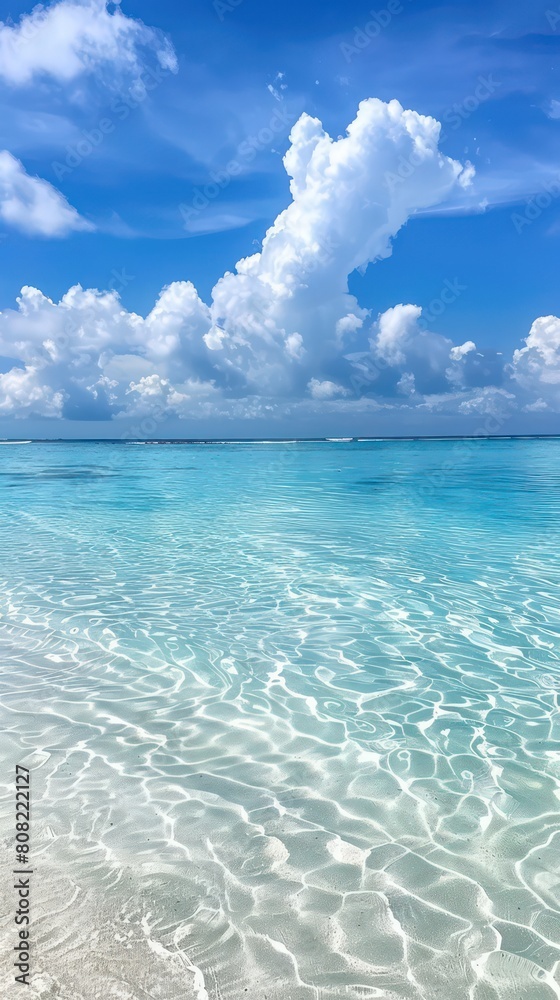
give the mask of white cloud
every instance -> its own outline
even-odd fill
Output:
[[[379,318],[377,324],[377,337],[372,342],[372,346],[383,360],[393,365],[403,364],[406,359],[404,348],[410,344],[412,336],[418,333],[417,323],[422,311],[420,307],[410,304],[406,305],[400,304],[385,311]]]
[[[391,253],[391,240],[418,209],[443,202],[466,178],[460,164],[437,151],[438,123],[399,106],[371,99],[362,103],[344,138],[333,141],[318,121],[304,114],[294,126],[284,163],[291,180],[291,202],[267,231],[260,252],[243,259],[216,283],[210,302],[203,302],[191,282],[177,281],[164,288],[151,312],[145,317],[126,311],[116,293],[72,287],[57,304],[34,288],[24,287],[16,309],[0,312],[0,355],[17,358],[23,366],[2,377],[9,411],[30,412],[30,407],[89,419],[156,414],[271,417],[288,412],[368,413],[391,408],[422,408],[469,415],[496,414],[542,400],[551,407],[551,396],[542,386],[560,386],[560,320],[550,316],[537,321],[509,368],[500,356],[477,350],[472,340],[456,346],[450,338],[426,330],[419,305],[401,303],[385,311],[375,322],[347,289],[350,272]],[[415,165],[394,182],[403,160]]]
[[[476,344],[472,341],[468,341],[463,344],[452,348],[449,355],[450,359],[455,361],[459,361],[468,354],[473,351],[476,351]]]
[[[450,389],[449,382],[456,373],[449,370],[449,355],[453,347],[451,339],[428,330],[420,306],[402,303],[388,309],[378,317],[369,341],[371,358],[379,374],[375,381],[375,391],[388,397],[399,395],[432,396]],[[461,383],[461,377],[454,380]]]
[[[66,236],[70,231],[94,229],[92,225],[81,217],[58,190],[45,180],[28,174],[20,161],[7,151],[0,151],[0,218],[5,223],[30,235],[53,237]]]
[[[507,390],[491,386],[479,390],[469,398],[460,403],[458,408],[460,413],[469,415],[476,414],[499,417],[505,417],[511,409],[511,405],[515,403],[515,395]]]
[[[527,404],[523,408],[524,412],[543,412],[549,409],[548,405],[545,400],[541,398],[531,403]]]
[[[298,332],[291,333],[286,339],[285,342],[286,351],[289,357],[299,361],[303,357],[305,350],[303,343],[303,339]]]
[[[535,365],[540,369],[544,368],[556,370],[560,369],[560,319],[554,316],[539,317],[533,324],[526,340],[526,347],[516,351],[514,355],[514,363],[519,366],[525,361],[531,366]]]
[[[210,330],[203,335],[204,342],[210,351],[218,351],[222,350],[223,344],[223,340],[225,339],[226,335],[225,331],[216,326],[212,326]]]
[[[347,338],[359,330],[362,325],[362,320],[361,316],[350,313],[348,315],[338,320],[335,327],[337,343],[342,346]]]
[[[293,381],[286,349],[287,338],[297,332],[304,342],[310,377],[314,374],[313,360],[336,358],[341,348],[358,335],[368,316],[348,290],[348,276],[352,271],[391,253],[391,240],[414,212],[444,200],[464,177],[462,165],[438,152],[439,122],[403,108],[396,100],[386,104],[376,99],[363,101],[345,136],[334,142],[317,119],[304,114],[293,127],[284,164],[290,178],[291,204],[278,217],[265,236],[261,252],[238,262],[235,273],[227,273],[217,284],[213,293],[213,317],[226,335],[221,344],[230,364],[259,391],[283,391]],[[403,160],[414,160],[415,167],[396,185],[393,179]]]
[[[347,395],[347,390],[342,386],[327,380],[321,381],[313,377],[308,384],[308,388],[310,393],[313,398],[319,400],[330,399],[336,396]]]
[[[548,104],[545,108],[545,113],[550,119],[555,120],[560,119],[560,101],[555,99],[551,99]]]
[[[416,390],[415,379],[415,375],[410,372],[404,372],[396,385],[397,390],[402,394],[406,396],[413,396]]]
[[[515,351],[511,368],[513,378],[516,384],[528,393],[537,396],[535,403],[542,403],[547,407],[557,412],[560,411],[560,318],[553,316],[545,316],[535,320],[525,341],[525,347]]]
[[[15,26],[0,22],[0,77],[13,86],[28,85],[37,76],[48,76],[60,82],[68,82],[86,73],[102,72],[110,67],[112,73],[138,73],[141,69],[140,51],[145,47],[155,51],[160,67],[176,72],[177,62],[173,48],[161,33],[145,25],[142,21],[125,16],[117,3],[112,4],[103,0],[60,0],[47,6],[37,5],[30,14],[23,15]],[[111,13],[109,7],[115,8]]]
[[[141,377],[137,383],[132,382],[126,391],[126,395],[133,397],[129,405],[121,412],[121,416],[142,416],[155,414],[164,415],[191,416],[195,413],[200,414],[200,408],[215,392],[213,384],[190,379],[185,383],[177,387],[173,386],[170,381],[156,374]]]
[[[0,375],[0,412],[2,416],[14,415],[18,417],[28,416],[61,417],[64,398],[62,391],[54,391],[49,386],[41,384],[39,371],[30,366],[26,370],[15,368],[8,372]]]

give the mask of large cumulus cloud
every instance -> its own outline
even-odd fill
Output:
[[[293,128],[284,164],[290,179],[291,202],[267,231],[260,251],[244,259],[217,281],[209,303],[204,303],[189,280],[166,286],[146,318],[124,309],[116,292],[73,287],[56,304],[36,288],[23,288],[16,307],[0,313],[0,355],[13,361],[0,378],[1,412],[100,420],[153,413],[182,416],[272,415],[299,406],[362,412],[376,408],[454,405],[457,413],[479,412],[522,396],[525,407],[532,404],[530,381],[549,384],[541,372],[550,372],[552,354],[542,352],[542,341],[556,334],[536,328],[509,365],[496,353],[478,351],[474,339],[463,344],[429,330],[418,305],[402,303],[373,318],[348,291],[348,275],[391,253],[393,237],[418,211],[446,201],[458,186],[469,185],[473,170],[444,155],[438,148],[440,123],[390,102],[369,99],[362,103],[345,136],[333,141],[317,119],[303,115]]]
[[[265,236],[261,252],[238,262],[236,272],[224,275],[213,292],[213,318],[224,334],[219,346],[232,366],[260,391],[277,391],[278,386],[304,385],[315,375],[312,366],[325,367],[362,328],[368,314],[348,292],[349,273],[391,253],[391,240],[415,211],[443,201],[457,184],[468,183],[470,171],[437,150],[440,125],[434,120],[403,109],[396,100],[388,104],[372,99],[363,102],[345,137],[333,142],[316,119],[303,115],[293,128],[284,162],[290,181],[292,203],[281,213]],[[408,177],[396,185],[393,180],[404,161],[415,164]],[[298,350],[294,358],[294,337]]]

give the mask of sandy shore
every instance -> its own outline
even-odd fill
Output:
[[[3,894],[0,941],[4,958],[0,983],[0,994],[7,1000],[24,997],[40,1000],[55,998],[62,1000],[144,1000],[149,997],[167,1000],[208,1000],[202,973],[193,966],[179,944],[181,924],[166,922],[161,901],[169,903],[173,879],[157,879],[157,886],[149,881],[139,892],[137,873],[121,869],[112,884],[97,886],[78,880],[53,863],[45,852],[35,865],[32,881],[31,970],[28,990],[13,979],[20,972],[10,968],[4,957],[10,955],[18,936],[13,916],[15,892]],[[2,884],[9,888],[15,878],[7,861],[11,852],[5,843],[3,851]],[[159,904],[155,898],[156,888],[160,898]]]

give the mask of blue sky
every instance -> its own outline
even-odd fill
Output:
[[[253,0],[201,0],[185,5],[124,0],[120,7],[97,0],[58,0],[30,19],[31,4],[17,1],[0,7],[0,312],[0,436],[258,436],[360,434],[560,431],[560,296],[557,267],[560,232],[560,90],[557,68],[560,45],[560,6],[522,2],[432,4],[423,0],[265,5]],[[299,197],[294,198],[283,157],[289,149],[299,171],[309,140],[301,115],[321,123],[333,157],[318,149]],[[405,109],[443,123],[433,171],[405,167],[419,126],[433,143],[432,127],[411,125]],[[250,279],[238,274],[216,292],[217,282],[242,259],[261,252],[263,237],[290,205],[291,218],[284,233],[276,233]],[[369,105],[359,118],[358,106],[369,98],[400,102],[402,115]],[[399,205],[379,195],[380,176]],[[354,139],[334,149],[355,120]],[[23,285],[40,291],[16,304]],[[306,290],[293,287],[299,261]],[[167,287],[161,308],[153,307]]]

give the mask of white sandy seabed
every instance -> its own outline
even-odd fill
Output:
[[[249,996],[264,1000],[323,1000],[373,998],[380,1000],[549,1000],[560,995],[560,986],[549,971],[560,948],[554,937],[557,922],[535,905],[539,897],[549,901],[555,889],[543,872],[554,867],[554,828],[540,859],[522,858],[524,829],[500,829],[470,856],[466,838],[451,870],[446,864],[446,849],[422,840],[410,805],[395,799],[387,773],[365,755],[347,749],[324,769],[317,790],[292,788],[291,811],[277,806],[250,813],[202,790],[183,804],[182,820],[170,826],[164,802],[180,804],[174,784],[161,780],[161,800],[148,802],[138,786],[124,778],[107,811],[99,790],[84,810],[85,794],[100,788],[103,762],[90,758],[75,787],[71,751],[65,763],[41,752],[27,758],[38,803],[34,813],[30,988],[23,992],[5,960],[0,981],[2,997],[72,1000],[235,1000]],[[9,811],[2,808],[3,858],[2,955],[9,956],[16,939]],[[466,830],[467,815],[452,817],[454,848]],[[368,794],[384,827],[361,814]],[[505,874],[516,866],[522,877],[515,889]],[[332,835],[337,816],[344,819],[345,836]],[[497,920],[491,894],[509,917]],[[304,797],[314,820],[301,821]],[[68,768],[66,799],[61,785],[63,768]],[[392,826],[400,830],[399,843],[389,837]],[[486,886],[482,888],[473,876],[479,871]],[[57,781],[57,797],[47,797]]]

